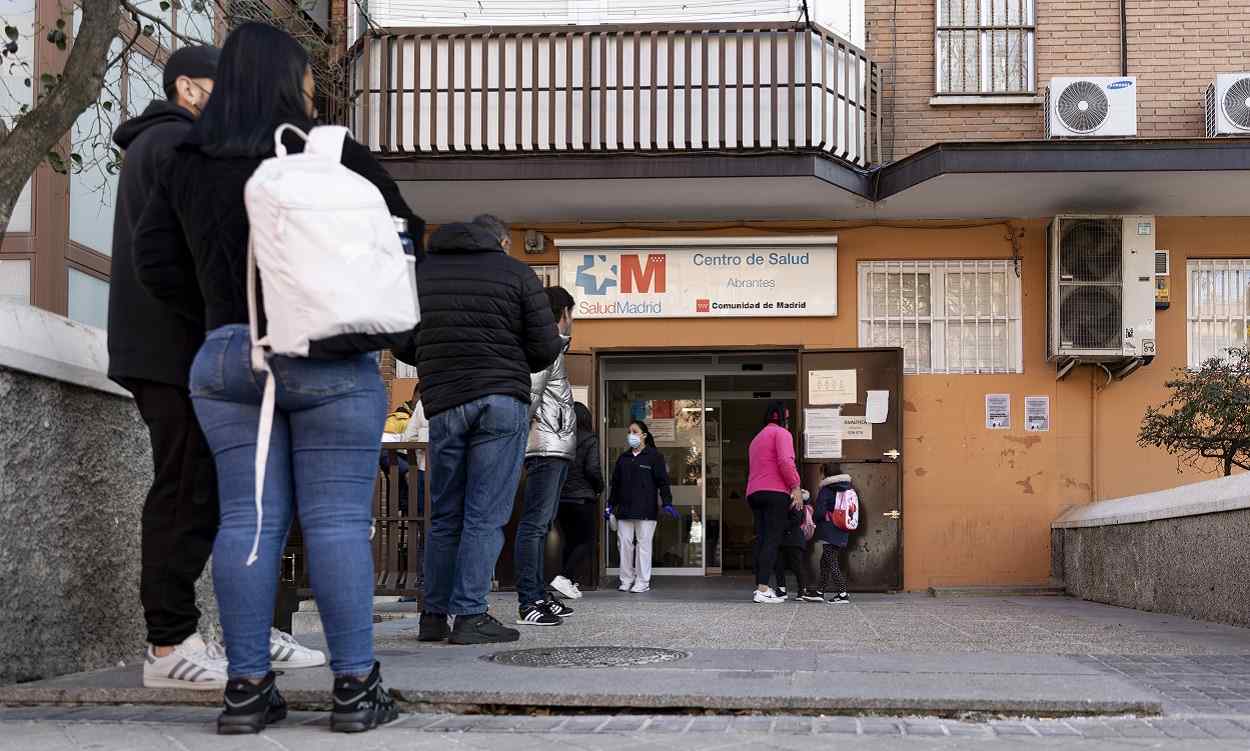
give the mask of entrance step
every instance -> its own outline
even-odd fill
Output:
[[[1053,583],[1044,585],[971,586],[939,587],[930,587],[928,591],[929,595],[936,598],[979,597],[1024,597],[1047,596],[1054,597],[1066,595],[1066,589],[1063,584]]]

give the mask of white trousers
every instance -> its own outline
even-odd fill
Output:
[[[617,520],[620,557],[620,579],[623,584],[631,585],[638,583],[649,585],[652,572],[652,561],[653,539],[657,524],[654,520]],[[637,556],[637,564],[635,567],[635,551]]]

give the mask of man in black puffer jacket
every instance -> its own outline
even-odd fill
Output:
[[[563,348],[545,291],[530,267],[506,254],[511,241],[506,225],[493,217],[482,216],[469,223],[444,225],[432,235],[427,257],[417,271],[421,317],[416,351],[424,411],[430,423],[431,525],[425,553],[425,596],[419,636],[424,642],[449,638],[459,645],[517,640],[518,631],[503,626],[487,614],[487,596],[512,509],[530,425],[531,374],[548,368]],[[455,616],[454,629],[448,629],[447,616]]]

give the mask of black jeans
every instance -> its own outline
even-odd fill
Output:
[[[754,572],[756,585],[766,587],[774,574],[781,541],[789,521],[788,510],[792,500],[788,493],[772,491],[759,491],[748,496],[748,502],[753,512],[755,528],[754,555]]]
[[[582,502],[560,502],[557,515],[563,545],[561,574],[575,583],[578,579],[578,572],[583,564],[592,555],[598,521],[598,504],[590,499]]]
[[[776,586],[785,588],[787,580],[787,568],[795,573],[798,591],[802,594],[807,588],[807,580],[805,570],[805,552],[802,548],[794,547],[781,547],[776,559],[775,570],[775,578]]]
[[[134,394],[136,405],[149,430],[155,475],[143,509],[141,531],[141,571],[140,594],[148,632],[147,641],[156,646],[177,646],[198,629],[201,614],[196,604],[195,586],[212,551],[219,522],[217,485],[214,461],[198,423],[187,388],[147,381],[129,380],[123,385]]]

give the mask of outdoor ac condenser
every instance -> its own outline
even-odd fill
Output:
[[[1045,131],[1047,139],[1063,138],[1126,137],[1137,135],[1137,93],[1135,77],[1057,77],[1051,79],[1047,92]]]
[[[1250,135],[1250,73],[1233,73],[1231,74],[1219,74],[1206,91],[1205,104],[1207,135],[1211,137],[1234,135]]]
[[[1154,216],[1061,215],[1054,218],[1048,227],[1048,355],[1051,360],[1075,360],[1089,362],[1114,362],[1137,358],[1152,358],[1157,354],[1155,336],[1155,291],[1156,269]]]

